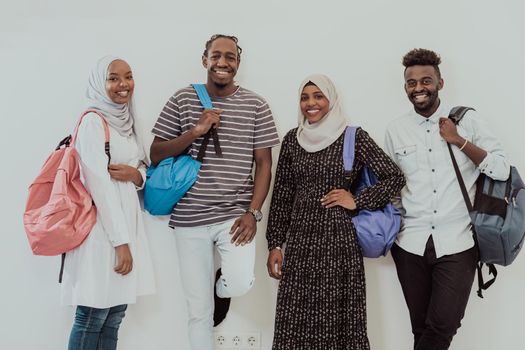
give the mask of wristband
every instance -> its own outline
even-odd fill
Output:
[[[466,138],[465,141],[461,147],[458,149],[461,151],[464,149],[468,142],[468,141]]]

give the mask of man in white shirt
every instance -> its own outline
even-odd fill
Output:
[[[476,269],[478,251],[473,240],[469,217],[447,148],[447,142],[451,144],[472,202],[474,198],[476,180],[481,172],[498,181],[507,179],[510,167],[500,143],[491,133],[487,124],[473,111],[469,111],[457,127],[448,117],[451,108],[440,101],[439,92],[444,85],[439,68],[441,59],[435,52],[424,49],[414,49],[403,57],[405,90],[414,109],[394,121],[388,126],[385,141],[386,151],[404,172],[407,182],[401,193],[400,205],[403,216],[403,225],[392,251],[398,275],[409,311],[416,350],[435,350],[448,349],[464,315]]]

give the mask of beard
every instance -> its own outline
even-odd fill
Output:
[[[416,112],[423,115],[428,114],[433,111],[432,110],[437,104],[438,99],[439,97],[439,93],[437,89],[433,91],[427,91],[427,94],[428,98],[426,101],[422,102],[417,102],[414,96],[412,95],[409,96],[409,100],[413,105]]]
[[[223,88],[229,85],[229,82],[223,82],[215,80],[212,79],[212,83],[217,87],[219,88]]]

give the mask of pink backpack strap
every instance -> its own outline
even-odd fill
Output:
[[[103,114],[98,111],[93,109],[89,109],[82,113],[71,137],[71,138],[70,142],[73,146],[75,142],[77,137],[78,130],[83,119],[86,115],[90,113],[94,113],[98,115],[102,121],[103,123],[105,138],[105,152],[108,157],[108,167],[111,159],[110,150],[110,145],[109,141],[110,139],[110,135],[109,128],[107,122],[104,117]]]

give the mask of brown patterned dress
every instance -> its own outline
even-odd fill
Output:
[[[270,250],[286,243],[282,278],[279,285],[276,313],[273,350],[369,350],[366,325],[366,298],[363,259],[349,211],[339,206],[327,210],[321,205],[320,198],[332,189],[348,187],[348,177],[345,181],[342,156],[344,132],[332,145],[318,152],[308,153],[298,143],[296,136],[297,129],[292,129],[284,138],[279,158],[270,211],[267,238]],[[402,172],[364,130],[358,129],[356,135],[355,160],[353,169],[349,176],[350,188],[365,163],[379,177],[378,184],[365,190],[355,198],[357,208],[375,209],[384,206],[405,184]]]

